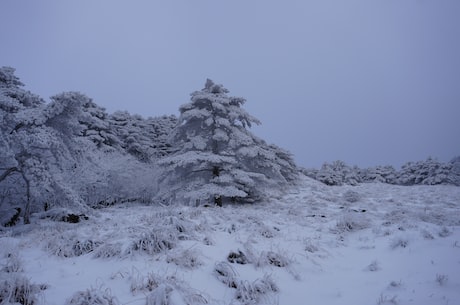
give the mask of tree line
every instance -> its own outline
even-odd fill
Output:
[[[125,112],[108,113],[90,98],[79,92],[64,92],[51,97],[51,101],[47,103],[40,97],[26,90],[12,67],[1,67],[0,72],[0,209],[3,218],[9,223],[14,215],[22,218],[28,224],[32,213],[54,217],[64,217],[71,211],[80,213],[92,208],[117,202],[140,201],[155,204],[190,204],[195,205],[254,202],[272,195],[297,179],[298,171],[290,153],[274,145],[270,145],[249,131],[251,124],[261,123],[242,109],[245,99],[228,95],[228,90],[208,80],[203,89],[192,93],[191,101],[179,108],[180,116],[165,116],[145,118]]]
[[[267,143],[250,132],[250,127],[261,122],[244,110],[245,98],[231,96],[226,88],[208,79],[203,89],[192,92],[190,101],[179,107],[179,116],[143,117],[120,111],[110,114],[81,92],[65,92],[52,96],[48,103],[38,96],[26,90],[12,67],[1,67],[0,72],[0,204],[0,225],[12,225],[22,218],[24,223],[30,223],[32,215],[63,220],[79,219],[77,215],[102,206],[135,201],[151,204],[223,205],[229,203],[250,203],[280,196],[288,185],[296,184],[301,173],[329,185],[355,184],[367,182],[379,182],[404,185],[425,184],[449,184],[460,185],[460,156],[447,163],[442,163],[430,158],[426,161],[406,163],[399,172],[389,165],[363,169],[348,166],[342,161],[326,163],[319,169],[299,169],[289,152],[275,145]]]

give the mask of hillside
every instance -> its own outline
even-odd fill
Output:
[[[94,210],[88,215],[88,219],[75,224],[38,218],[41,214],[32,214],[31,224],[0,229],[1,304],[15,303],[40,305],[81,304],[281,304],[291,305],[299,304],[456,304],[460,298],[460,189],[454,186],[399,186],[377,183],[330,187],[304,176],[298,186],[288,189],[284,196],[260,203],[217,207],[153,206],[133,203]],[[15,299],[17,291],[24,293]]]

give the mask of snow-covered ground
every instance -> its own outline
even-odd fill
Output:
[[[410,304],[423,305],[460,304],[460,187],[446,186],[418,186],[406,187],[381,184],[363,184],[358,186],[328,187],[305,177],[302,183],[280,198],[262,204],[215,207],[165,207],[140,205],[118,206],[97,210],[89,219],[77,224],[58,222],[45,219],[33,219],[33,224],[0,231],[1,292],[11,282],[30,283],[27,293],[36,298],[34,305],[91,304],[274,304],[298,305],[313,304]]]

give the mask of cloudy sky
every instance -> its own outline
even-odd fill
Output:
[[[259,136],[292,152],[300,166],[319,167],[322,163],[340,159],[352,165],[367,166],[389,164],[398,167],[406,161],[422,160],[430,156],[446,161],[460,153],[460,1],[456,0],[219,0],[171,0],[165,1],[143,0],[83,0],[73,1],[51,0],[1,0],[0,5],[0,65],[14,67],[27,89],[49,100],[50,96],[67,90],[82,91],[110,112],[125,110],[147,116],[178,114],[178,106],[189,101],[190,92],[203,88],[206,77],[229,88],[231,95],[246,97],[246,110],[262,121],[262,125],[252,130]]]

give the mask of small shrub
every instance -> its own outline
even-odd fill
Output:
[[[66,305],[118,305],[119,303],[117,299],[111,295],[110,290],[106,289],[106,290],[92,288],[85,291],[79,291],[74,294],[66,303]]]
[[[165,284],[161,284],[161,285],[154,289],[147,297],[146,305],[170,305],[170,295],[173,291],[174,289],[169,285]]]
[[[379,263],[376,261],[374,261],[366,267],[366,270],[369,271],[373,272],[377,271],[381,269]]]
[[[6,277],[2,276],[0,278],[0,304],[14,304],[18,303],[24,305],[32,305],[36,304],[38,295],[42,290],[46,289],[46,285],[42,285],[32,284],[29,279],[21,275],[17,274],[13,274]]]
[[[90,239],[79,239],[76,235],[71,232],[67,232],[50,240],[49,239],[47,246],[47,250],[54,255],[61,257],[74,257],[84,255],[96,250],[94,249],[103,243],[98,241],[94,241]]]
[[[200,255],[196,251],[190,250],[186,250],[179,253],[173,254],[168,255],[167,260],[165,260],[169,263],[173,263],[177,265],[185,268],[192,269],[196,268],[202,265],[203,264],[201,260],[199,259]]]
[[[73,252],[72,250],[74,256],[80,256],[91,252],[101,243],[90,240],[76,240],[72,247]]]
[[[387,304],[396,305],[399,303],[397,299],[397,296],[395,295],[391,297],[390,297],[386,295],[381,294],[379,298],[377,300],[377,305],[383,305]]]
[[[0,269],[4,272],[9,273],[14,273],[23,271],[22,267],[23,263],[18,254],[16,253],[8,253],[6,256],[6,262],[2,269]]]
[[[230,252],[228,256],[227,255],[227,260],[231,263],[246,264],[250,263],[246,256],[242,251],[238,250],[238,252]]]
[[[256,280],[252,284],[246,281],[242,281],[237,285],[235,297],[241,304],[256,304],[261,303],[263,300],[265,305],[268,301],[264,299],[269,298],[271,294],[280,291],[276,284],[272,279],[272,278],[266,275],[261,279]]]
[[[345,215],[338,221],[337,222],[335,228],[332,229],[332,232],[337,233],[352,232],[365,229],[369,227],[370,226],[369,222],[365,217],[358,214],[349,213]]]
[[[422,232],[421,232],[423,237],[428,240],[433,240],[434,238],[434,236],[427,230],[422,230]]]
[[[439,236],[443,238],[447,237],[453,233],[446,227],[443,227],[439,233],[438,234]]]
[[[122,245],[119,243],[115,243],[113,244],[109,243],[107,244],[103,244],[94,250],[94,257],[99,258],[105,259],[115,257],[120,257],[122,253]]]
[[[436,281],[440,286],[444,286],[446,284],[448,280],[448,276],[444,274],[436,274]]]
[[[347,190],[343,195],[344,200],[350,203],[354,203],[360,200],[361,199],[361,195],[358,193],[354,191],[350,190]]]
[[[216,265],[214,269],[214,274],[216,275],[217,279],[226,285],[231,288],[237,288],[237,281],[236,277],[237,275],[235,271],[230,264],[229,264],[225,262],[221,262],[217,264]]]
[[[267,251],[269,252],[262,252],[258,261],[257,262],[257,267],[261,267],[265,265],[271,265],[277,267],[285,267],[289,265],[290,264],[290,260],[284,255],[271,251]]]
[[[399,281],[391,281],[389,285],[390,288],[400,288],[402,286],[402,282],[401,280]]]
[[[320,250],[319,249],[310,239],[306,239],[308,240],[305,240],[305,251],[312,253],[314,253]]]
[[[133,243],[130,249],[131,250],[140,252],[144,252],[148,254],[156,254],[175,248],[176,236],[171,233],[165,232],[167,231],[158,230],[157,231],[147,232],[142,233],[139,239]]]
[[[136,294],[140,292],[144,293],[146,292],[150,292],[154,290],[159,286],[162,281],[163,283],[163,279],[156,274],[151,272],[146,276],[136,275],[138,276],[132,278],[131,283],[130,289],[133,294]]]
[[[401,238],[396,238],[395,240],[394,238],[390,245],[391,249],[402,248],[406,248],[408,246],[409,242],[407,239]]]

